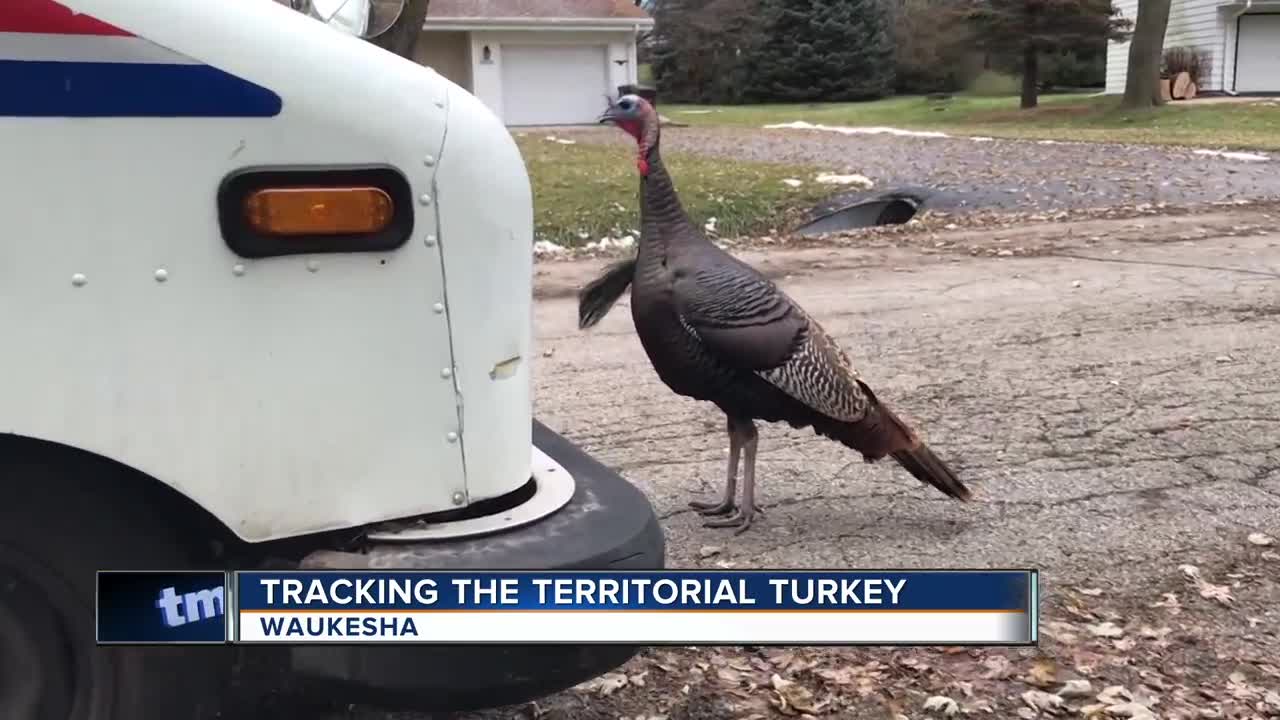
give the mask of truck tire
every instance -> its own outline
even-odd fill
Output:
[[[97,647],[95,621],[96,571],[102,569],[190,569],[190,556],[176,531],[164,522],[167,513],[123,489],[137,484],[122,482],[123,470],[106,462],[65,451],[42,449],[11,455],[7,446],[0,470],[0,582],[0,718],[7,720],[147,720],[178,717],[195,720],[216,717],[232,667],[233,649],[222,647]]]

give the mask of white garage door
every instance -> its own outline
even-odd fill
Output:
[[[611,91],[607,86],[607,54],[605,45],[505,45],[501,46],[503,120],[509,125],[571,124],[594,123],[605,106],[604,94]]]
[[[1249,14],[1241,17],[1239,24],[1235,88],[1237,92],[1280,92],[1280,14]]]

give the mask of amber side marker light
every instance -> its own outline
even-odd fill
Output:
[[[340,235],[377,233],[386,229],[392,222],[395,208],[391,196],[379,187],[303,187],[259,189],[249,194],[244,201],[245,217],[250,228],[263,235],[290,236]]]

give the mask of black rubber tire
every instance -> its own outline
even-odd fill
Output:
[[[292,647],[293,665],[309,696],[344,703],[363,703],[387,709],[438,712],[468,711],[519,703],[554,693],[624,665],[640,648],[624,645],[323,646],[311,645]],[[568,505],[540,521],[504,532],[443,542],[375,546],[368,554],[323,566],[382,570],[397,569],[461,570],[494,569],[659,570],[665,568],[665,536],[650,501],[636,486],[536,419],[532,423],[532,442],[573,474],[578,488]]]
[[[122,470],[104,461],[46,447],[0,456],[0,532],[0,647],[10,647],[9,660],[27,656],[25,665],[0,665],[0,716],[7,720],[143,720],[180,718],[194,720],[217,717],[234,661],[233,647],[97,647],[94,627],[96,571],[102,569],[190,569],[191,555],[176,529],[165,525],[160,511],[119,490]],[[34,688],[38,691],[34,707],[4,706]]]

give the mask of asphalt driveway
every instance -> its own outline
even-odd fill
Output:
[[[934,209],[984,208],[1027,212],[1162,203],[1175,205],[1232,200],[1280,199],[1280,154],[1261,153],[1270,159],[1259,161],[1196,153],[1199,149],[1217,153],[1217,148],[1183,148],[1028,140],[913,137],[890,135],[846,135],[820,130],[667,127],[663,131],[663,150],[691,152],[732,159],[812,164],[824,172],[861,174],[876,182],[876,190],[902,186],[925,186],[938,192]],[[558,130],[555,135],[586,142],[627,144],[631,140],[611,127]]]
[[[954,253],[923,252],[933,241],[874,248],[818,248],[743,254],[775,277],[846,346],[873,388],[922,428],[934,449],[954,462],[976,493],[968,506],[946,499],[889,464],[871,466],[813,434],[774,425],[761,430],[758,485],[766,515],[743,536],[703,527],[685,503],[717,492],[728,448],[715,408],[676,397],[660,384],[644,357],[625,307],[618,307],[592,332],[577,331],[571,289],[595,271],[603,260],[540,264],[535,412],[545,421],[644,488],[665,518],[671,567],[1038,567],[1045,592],[1044,643],[1040,650],[653,650],[603,681],[548,699],[535,712],[558,718],[734,718],[782,716],[808,702],[813,717],[921,717],[930,697],[950,698],[965,713],[1036,717],[1029,703],[1062,703],[1059,714],[1097,703],[1128,717],[1280,717],[1280,394],[1280,215],[1237,209],[1203,216],[1108,221],[1079,234],[1069,223],[1011,231],[1036,252],[1023,257],[973,256],[965,243],[1008,241],[979,232],[957,233]],[[484,717],[517,717],[527,709],[488,712]],[[1070,679],[1082,694],[1056,695]]]
[[[643,488],[663,517],[671,568],[1036,567],[1042,571],[1042,640],[1039,648],[652,648],[601,678],[531,704],[460,715],[457,720],[765,720],[769,718],[1092,718],[1263,719],[1280,715],[1280,205],[1156,217],[894,235],[872,245],[739,252],[781,284],[836,336],[879,395],[921,428],[934,449],[954,464],[976,494],[969,505],[948,500],[889,464],[868,466],[842,448],[806,432],[768,424],[761,429],[758,491],[765,513],[744,535],[704,527],[685,503],[717,492],[728,451],[722,419],[712,407],[671,395],[647,365],[624,301],[590,333],[577,330],[574,291],[607,261],[601,259],[543,262],[536,267],[536,415]],[[353,708],[325,720],[423,720],[424,715]],[[1025,249],[1014,257],[978,251],[984,245]]]

